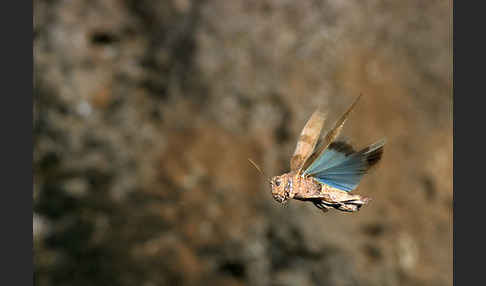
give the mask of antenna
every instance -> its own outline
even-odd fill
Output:
[[[263,171],[262,170],[255,162],[248,158],[248,160],[253,166],[254,167],[256,168],[261,175],[271,183],[271,180],[267,178],[266,177]]]

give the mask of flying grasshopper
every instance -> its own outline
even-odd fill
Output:
[[[362,96],[361,94],[340,118],[326,135],[321,138],[321,132],[326,116],[319,108],[314,112],[302,130],[293,155],[290,161],[290,172],[268,179],[272,189],[272,196],[280,204],[292,199],[311,202],[318,208],[325,212],[332,208],[347,212],[355,212],[370,201],[369,197],[349,193],[356,189],[363,176],[375,165],[379,162],[382,156],[385,142],[383,139],[358,151],[354,150],[352,146],[343,141],[335,141],[341,131],[348,116]],[[250,163],[263,175],[263,170],[249,158]]]

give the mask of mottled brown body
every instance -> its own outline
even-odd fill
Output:
[[[276,176],[271,179],[272,195],[276,201],[282,203],[290,199],[294,199],[304,201],[309,201],[314,202],[317,207],[325,211],[332,207],[344,211],[353,212],[358,210],[363,205],[369,202],[370,198],[349,193],[318,182],[314,178],[301,176],[294,172],[290,172],[279,176]]]

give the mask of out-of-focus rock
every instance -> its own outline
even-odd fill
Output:
[[[94,1],[34,1],[34,256],[36,285],[443,285],[452,285],[452,68],[450,22],[452,10],[450,2],[316,1],[171,1],[100,0]],[[267,182],[248,164],[247,157],[259,162],[268,177],[287,171],[291,154],[302,126],[320,103],[328,108],[327,129],[360,92],[365,95],[346,123],[344,134],[358,148],[386,136],[385,154],[379,167],[364,179],[357,192],[374,200],[357,214],[323,213],[310,204],[295,202],[283,207],[272,200]]]

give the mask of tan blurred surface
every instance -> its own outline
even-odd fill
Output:
[[[452,285],[452,98],[451,3],[446,1],[223,1],[131,1],[34,1],[34,241],[35,285]],[[276,203],[270,195],[270,187],[248,163],[247,157],[259,163],[269,177],[286,172],[301,129],[318,104],[325,105],[329,115],[327,129],[360,92],[364,95],[346,123],[343,133],[357,149],[385,137],[387,141],[381,165],[365,178],[356,192],[374,199],[357,213],[321,212],[310,204],[291,202],[286,208]]]

